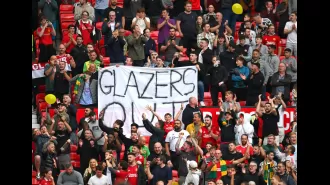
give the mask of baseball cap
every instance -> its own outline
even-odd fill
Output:
[[[198,166],[196,161],[190,161],[189,167],[190,166],[192,168],[197,168]]]

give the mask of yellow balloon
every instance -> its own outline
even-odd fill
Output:
[[[56,98],[55,95],[51,94],[49,94],[45,96],[45,101],[49,104],[54,104],[56,102]]]
[[[232,10],[235,14],[239,14],[238,15],[243,13],[243,9],[241,5],[239,3],[235,3],[234,5],[233,3]]]

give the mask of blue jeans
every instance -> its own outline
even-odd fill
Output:
[[[198,99],[199,103],[200,101],[204,101],[204,85],[203,81],[198,81]]]
[[[222,12],[223,16],[223,20],[225,21],[228,20],[228,25],[231,29],[232,31],[232,35],[234,35],[235,34],[236,22],[238,15],[237,15],[234,13],[233,13],[231,8],[223,8],[221,12]]]
[[[95,22],[103,22],[104,20],[104,14],[105,10],[103,9],[95,9]]]

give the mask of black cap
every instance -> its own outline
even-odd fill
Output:
[[[241,34],[239,36],[239,40],[245,40],[245,35]]]
[[[226,113],[225,111],[225,115],[230,114],[231,116],[231,112],[227,111]]]
[[[251,62],[252,65],[256,65],[260,70],[260,63],[258,62]]]
[[[67,106],[63,103],[57,103],[57,106]]]

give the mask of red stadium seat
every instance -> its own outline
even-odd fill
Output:
[[[110,64],[110,58],[108,57],[103,57],[103,62],[105,67],[109,66]]]
[[[211,99],[204,99],[205,106],[213,106],[212,101]]]
[[[175,37],[180,38],[181,38],[180,34],[177,30],[175,33]]]
[[[97,22],[96,24],[96,28],[101,31],[102,29],[103,22]]]
[[[68,26],[71,25],[75,26],[75,22],[74,21],[70,21],[68,22],[61,22],[61,28],[63,33],[64,30],[68,30]]]
[[[148,146],[149,145],[150,137],[151,136],[142,136],[144,137],[146,141],[146,145]]]
[[[60,20],[61,24],[63,22],[75,22],[74,18],[74,14],[72,13],[70,14],[61,14],[60,16]]]
[[[81,118],[85,117],[85,111],[84,113],[85,109],[77,109],[76,118],[78,125],[79,123]]]
[[[35,178],[32,178],[32,185],[39,185],[39,181]]]
[[[125,37],[126,37],[132,34],[132,32],[128,30],[125,30]]]
[[[122,146],[121,152],[124,152],[125,150],[125,145],[123,143]]]
[[[172,170],[172,177],[178,177],[178,171],[176,170]]]
[[[211,95],[210,92],[204,92],[204,99],[211,99]]]
[[[59,13],[61,14],[66,13],[67,14],[74,13],[74,6],[72,5],[67,5],[61,4],[63,5],[60,5]]]
[[[120,152],[120,160],[123,160],[124,158],[124,152]]]
[[[222,93],[220,91],[218,94],[218,99],[222,99]]]
[[[239,103],[241,107],[246,105],[246,101],[240,101]]]
[[[80,161],[71,161],[72,166],[76,168],[80,168]]]
[[[44,102],[45,100],[45,93],[40,93],[36,95],[36,103]]]
[[[94,111],[96,115],[96,119],[98,119],[98,108],[94,108]]]
[[[36,171],[32,171],[32,177],[36,177],[37,173]]]
[[[71,150],[70,156],[71,160],[78,161],[80,161],[80,154],[79,156],[76,152],[72,152]]]
[[[158,40],[158,37],[159,31],[153,31],[150,33],[150,37],[155,40]]]
[[[38,108],[39,108],[39,112],[43,112],[47,110],[46,109],[48,106],[49,105],[45,102],[40,102]]]
[[[48,111],[50,115],[51,118],[53,118],[55,114],[55,109],[51,108],[49,109],[48,110]]]
[[[76,152],[78,147],[75,145],[70,145],[71,152]]]
[[[44,93],[46,88],[46,86],[44,85],[39,85],[38,88],[39,93]]]

